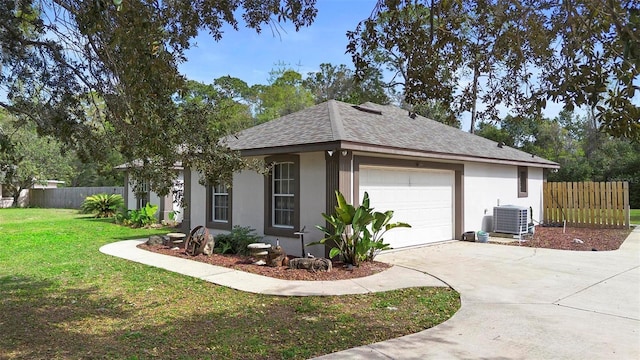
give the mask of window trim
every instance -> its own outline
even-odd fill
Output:
[[[290,229],[294,228],[293,224],[291,225],[285,225],[275,224],[277,210],[275,206],[277,198],[293,198],[295,202],[295,192],[290,191],[286,193],[276,193],[274,190],[271,194],[272,200],[272,205],[270,209],[271,213],[271,226],[275,228]],[[286,178],[282,177],[278,179],[271,175],[271,180],[272,189],[275,188],[275,184],[277,180],[282,182],[286,181],[287,185],[291,185],[292,180],[295,189],[295,178],[292,178],[295,165],[293,162],[279,162],[272,165],[275,170],[276,166],[291,165],[288,168],[288,177]],[[295,214],[295,203],[294,204],[294,210],[293,208]],[[287,209],[280,209],[283,210],[289,210]]]
[[[134,196],[136,200],[136,209],[139,210],[143,208],[148,204],[150,203],[150,185],[149,180],[143,180],[142,183],[143,196],[137,196],[140,194],[134,193]]]
[[[529,182],[528,171],[528,167],[524,166],[518,166],[517,171],[517,183],[518,197],[521,198],[528,197]],[[525,189],[523,190],[521,185],[525,185]],[[524,176],[524,181],[523,178],[523,174]]]
[[[214,204],[213,197],[216,194],[214,189],[215,185],[207,185],[206,188],[206,227],[209,228],[223,230],[232,230],[232,224],[233,202],[232,187],[227,186],[228,208],[227,221],[213,220],[213,214],[214,216],[213,208]]]
[[[299,155],[278,155],[265,158],[265,162],[271,166],[269,173],[264,178],[265,191],[264,192],[265,201],[264,218],[264,231],[265,235],[288,237],[295,237],[294,232],[298,231],[300,222],[300,166]],[[273,165],[281,163],[292,163],[291,175],[293,176],[293,183],[294,189],[293,193],[294,203],[293,223],[292,227],[274,226],[273,223],[274,213],[275,215],[274,202],[275,195],[273,192]]]

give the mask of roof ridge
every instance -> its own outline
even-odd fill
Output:
[[[345,140],[345,133],[343,121],[342,117],[337,107],[338,102],[335,100],[329,100],[327,104],[329,111],[329,118],[332,132],[333,140]]]

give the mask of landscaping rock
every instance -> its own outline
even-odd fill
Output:
[[[162,245],[165,243],[165,239],[161,236],[157,235],[153,235],[149,237],[146,243],[148,245]]]
[[[268,249],[266,264],[271,267],[279,267],[285,265],[283,262],[287,258],[287,254],[284,251],[281,246],[278,245]]]
[[[313,272],[320,271],[331,271],[332,267],[332,263],[331,260],[324,258],[298,258],[289,260],[289,269],[305,269]]]
[[[202,254],[209,256],[210,255],[213,253],[213,249],[215,244],[214,240],[214,236],[211,234],[209,234],[208,237],[207,241],[205,245],[202,249]]]

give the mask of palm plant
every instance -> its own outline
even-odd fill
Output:
[[[86,198],[81,207],[81,211],[84,213],[94,213],[96,218],[105,218],[114,216],[118,209],[124,206],[124,200],[122,196],[118,194],[106,194],[97,194],[89,196]]]

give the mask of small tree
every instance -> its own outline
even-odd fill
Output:
[[[333,215],[321,214],[331,227],[316,225],[318,229],[324,232],[325,238],[311,245],[320,244],[325,244],[328,240],[337,246],[330,250],[329,257],[341,256],[344,262],[356,266],[362,261],[372,261],[379,252],[391,247],[383,242],[383,235],[391,229],[399,227],[412,227],[408,224],[400,222],[390,223],[394,211],[377,212],[370,208],[369,194],[365,192],[362,204],[358,208],[346,203],[344,196],[337,190],[336,195],[338,204],[335,208],[337,212]]]

